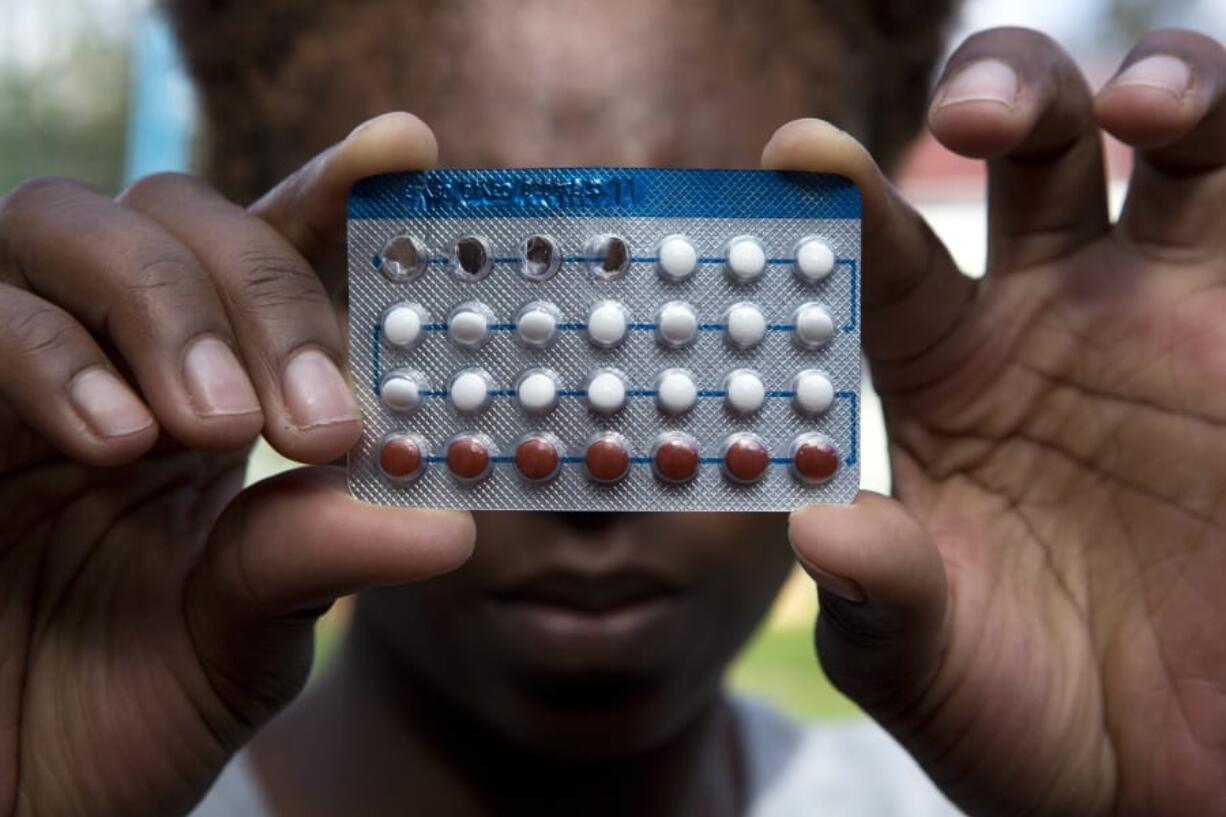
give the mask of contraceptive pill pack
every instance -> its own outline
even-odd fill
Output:
[[[349,456],[349,489],[359,498],[375,504],[479,510],[623,511],[782,511],[806,504],[850,502],[858,489],[860,198],[855,185],[840,176],[741,170],[548,168],[432,171],[371,177],[353,189],[348,210],[349,365],[365,421],[363,438]]]

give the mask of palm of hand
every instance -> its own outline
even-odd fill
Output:
[[[188,580],[201,555],[215,516],[241,484],[244,456],[205,456],[179,451],[151,457],[117,471],[87,468],[45,451],[35,461],[0,478],[0,511],[9,522],[0,541],[0,596],[13,606],[0,619],[6,664],[0,676],[0,703],[4,708],[4,767],[18,770],[4,801],[16,800],[17,813],[180,813],[187,809],[246,732],[247,723],[221,701],[195,640],[187,597]],[[6,416],[7,441],[29,433]],[[32,434],[29,445],[11,447],[33,454],[42,447]]]
[[[1063,260],[989,282],[961,341],[974,351],[954,376],[916,392],[885,399],[898,495],[929,530],[944,558],[951,590],[948,656],[918,705],[940,728],[947,751],[936,767],[954,795],[973,803],[986,798],[982,787],[1020,781],[1052,806],[1074,800],[1089,812],[1149,810],[1154,803],[1205,802],[1222,781],[1221,735],[1226,734],[1226,650],[1215,633],[1226,616],[1226,506],[1226,398],[1226,325],[1220,317],[1226,304],[1226,265],[1219,259],[1176,260],[1150,257],[1110,235]]]
[[[284,455],[303,462],[330,462],[354,445],[361,422],[335,362],[342,357],[342,335],[328,294],[350,185],[368,175],[430,166],[438,151],[428,127],[408,114],[390,114],[370,121],[287,179],[247,211],[195,179],[170,174],[142,179],[115,200],[65,180],[35,180],[0,199],[0,514],[7,524],[0,531],[0,814],[131,816],[186,813],[244,739],[299,689],[310,666],[314,618],[338,596],[367,586],[408,582],[452,569],[469,557],[475,532],[466,514],[373,508],[348,496],[343,469],[308,466],[240,490],[248,448],[261,433]],[[96,341],[107,337],[111,358]]]
[[[885,411],[897,501],[865,494],[850,508],[809,508],[794,514],[790,534],[798,557],[823,588],[816,646],[829,676],[898,738],[951,798],[972,814],[1186,815],[1226,813],[1226,647],[1215,631],[1226,614],[1226,505],[1226,354],[1226,264],[1221,237],[1226,230],[1226,54],[1217,42],[1186,32],[1155,32],[1136,46],[1118,77],[1093,99],[1073,62],[1041,34],[1006,28],[975,36],[952,56],[929,118],[936,137],[963,155],[989,159],[989,255],[987,276],[976,283],[961,275],[925,223],[891,189],[852,138],[820,122],[798,122],[780,129],[763,155],[767,167],[844,173],[858,182],[864,203],[864,342]],[[1116,225],[1108,219],[1099,127],[1135,146],[1137,158],[1125,210]]]

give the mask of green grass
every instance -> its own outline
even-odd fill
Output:
[[[818,665],[814,650],[811,626],[772,625],[763,627],[746,646],[729,670],[729,683],[735,689],[771,703],[781,710],[801,719],[838,719],[861,716],[861,710],[832,686]]]

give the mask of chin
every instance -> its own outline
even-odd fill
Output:
[[[650,679],[607,673],[563,679],[540,679],[530,686],[517,687],[511,694],[514,700],[494,711],[474,713],[480,720],[498,731],[502,737],[535,754],[569,760],[600,760],[639,754],[653,750],[676,736],[707,707],[717,702],[720,688],[719,680],[696,685],[663,678]]]

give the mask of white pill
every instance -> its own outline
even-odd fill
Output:
[[[557,329],[557,317],[543,306],[530,306],[521,313],[517,322],[517,331],[521,340],[526,344],[535,347],[543,347],[547,345],[554,339]]]
[[[420,402],[420,384],[416,379],[410,376],[401,374],[392,374],[382,382],[380,393],[381,399],[390,409],[400,412],[410,412],[417,408]]]
[[[794,317],[795,330],[795,338],[798,344],[807,348],[815,348],[823,345],[830,341],[835,332],[834,322],[829,312],[821,304],[809,303],[801,306],[797,311]]]
[[[835,267],[835,256],[829,245],[824,241],[818,238],[805,238],[798,246],[796,252],[796,272],[802,278],[810,282],[816,282],[828,276]]]
[[[755,372],[743,369],[735,371],[729,375],[725,383],[726,401],[729,409],[738,414],[745,415],[752,414],[760,409],[765,399],[765,388],[763,382]]]
[[[481,346],[488,337],[488,326],[489,320],[487,315],[475,308],[461,308],[450,317],[448,325],[448,333],[451,340],[457,345],[468,348],[475,348]]]
[[[451,401],[457,410],[464,413],[475,413],[481,411],[487,404],[489,400],[489,382],[487,377],[480,372],[469,370],[459,373],[451,383],[450,392]]]
[[[626,388],[624,380],[618,373],[607,370],[601,370],[589,381],[587,389],[587,398],[590,408],[597,413],[606,414],[613,414],[624,406],[626,399]]]
[[[732,240],[729,244],[727,254],[727,271],[739,282],[750,282],[761,276],[765,269],[767,261],[765,251],[760,243],[754,238],[750,236],[742,236]]]
[[[697,266],[698,258],[697,252],[692,243],[682,235],[673,235],[665,238],[661,243],[658,250],[658,269],[661,276],[672,281],[681,281],[692,275]]]
[[[691,409],[697,400],[697,387],[690,373],[681,369],[669,369],[662,373],[657,385],[657,403],[660,410],[666,414],[675,415],[683,414]]]
[[[834,393],[833,385],[826,375],[816,370],[804,370],[797,375],[794,382],[795,404],[800,412],[807,415],[814,415],[823,413],[829,408],[833,401]]]
[[[383,337],[389,344],[399,347],[409,347],[420,341],[423,331],[422,308],[416,305],[401,304],[393,307],[386,312],[383,319],[382,330]]]
[[[694,341],[698,328],[698,319],[693,307],[686,303],[678,301],[673,301],[663,305],[657,318],[658,334],[661,341],[664,345],[674,348],[680,348]]]
[[[526,411],[533,413],[543,413],[549,411],[556,405],[558,397],[557,380],[548,373],[538,371],[529,374],[520,381],[517,388],[517,394],[520,405]]]
[[[735,347],[743,349],[748,349],[760,344],[765,336],[767,326],[765,317],[760,309],[756,305],[749,303],[738,303],[730,307],[726,316],[726,329],[728,341]]]
[[[615,301],[603,301],[595,306],[588,317],[588,331],[591,342],[598,346],[607,348],[616,346],[622,343],[627,333],[627,314],[625,308],[619,303]]]

